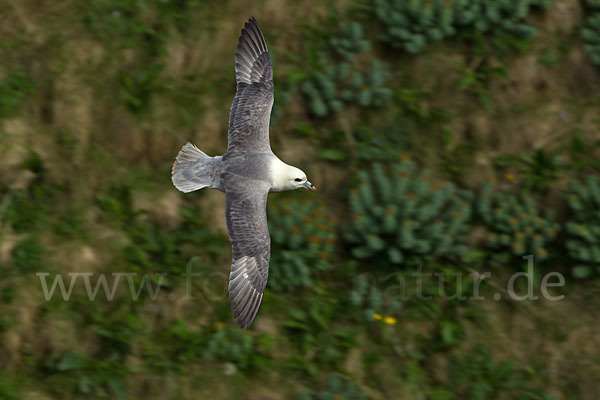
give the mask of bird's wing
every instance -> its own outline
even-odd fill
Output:
[[[228,148],[225,154],[225,158],[236,154],[248,152],[263,152],[270,151],[269,136],[269,125],[270,115],[274,99],[272,66],[266,42],[255,18],[251,18],[245,25],[240,36],[235,57],[235,66],[237,85],[236,93],[230,111],[228,138]]]
[[[266,205],[270,186],[266,182],[246,179],[227,174],[223,174],[226,181],[226,220],[229,237],[232,247],[232,262],[229,280],[229,295],[235,320],[243,328],[248,328],[252,323],[260,306],[267,281],[270,255],[270,241],[266,213]]]

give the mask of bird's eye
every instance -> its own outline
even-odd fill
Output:
[[[301,182],[303,180],[300,178],[295,178],[294,180],[297,182]]]

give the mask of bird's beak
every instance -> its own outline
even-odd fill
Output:
[[[316,188],[311,182],[307,181],[303,183],[303,187],[307,189],[307,190],[314,191],[312,192],[316,191]]]

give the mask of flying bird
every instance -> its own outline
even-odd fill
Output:
[[[235,56],[236,92],[230,111],[227,149],[222,156],[209,156],[189,142],[183,146],[176,158],[172,170],[172,181],[176,188],[185,193],[208,187],[222,191],[226,196],[225,218],[232,249],[232,259],[228,289],[234,318],[239,326],[246,329],[252,324],[260,306],[267,281],[270,256],[270,239],[267,222],[266,207],[268,194],[302,188],[314,191],[315,187],[308,181],[305,172],[282,161],[271,150],[269,139],[269,121],[274,99],[273,72],[267,45],[256,19],[252,17],[242,29]]]

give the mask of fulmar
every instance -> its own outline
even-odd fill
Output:
[[[242,29],[235,56],[236,92],[230,111],[227,149],[222,156],[211,157],[189,142],[183,146],[176,158],[172,170],[172,181],[176,188],[185,193],[208,187],[222,191],[226,196],[226,207],[225,212],[227,229],[232,248],[232,259],[228,289],[234,318],[239,326],[246,329],[252,324],[260,306],[267,281],[270,256],[270,240],[266,212],[267,197],[270,192],[279,192],[304,188],[312,191],[316,190],[302,170],[282,162],[271,150],[269,139],[269,119],[274,100],[273,74],[267,44],[256,20],[253,16]]]

